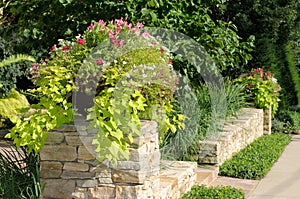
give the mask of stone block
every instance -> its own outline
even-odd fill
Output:
[[[116,191],[114,187],[97,187],[95,188],[89,188],[88,191],[88,198],[91,199],[115,199],[116,197]]]
[[[99,184],[103,185],[104,184],[113,184],[112,178],[98,178],[98,180]]]
[[[65,138],[67,145],[76,146],[78,146],[83,145],[83,144],[79,136],[65,136]]]
[[[107,168],[96,167],[92,167],[90,170],[90,172],[94,172],[95,173],[95,177],[98,178],[111,178],[111,169],[106,167]]]
[[[59,146],[53,145],[45,145],[42,149],[40,153],[41,160],[45,160],[62,161],[73,161],[77,159],[76,147],[64,145],[57,145]]]
[[[117,185],[116,188],[116,199],[135,199],[144,198],[148,198],[148,196],[147,194],[143,194],[143,193],[147,192],[142,190],[142,185],[134,185],[130,186],[122,185]]]
[[[90,188],[97,187],[98,185],[98,180],[92,179],[94,180],[76,180],[76,186],[79,187],[86,188]]]
[[[143,171],[125,170],[118,170],[112,169],[112,178],[114,183],[128,183],[139,184],[143,184],[147,178],[151,176],[150,171],[147,172]]]
[[[89,166],[88,164],[73,162],[66,162],[63,167],[64,170],[77,171],[89,171]]]
[[[94,174],[94,173],[89,172],[73,171],[64,170],[61,176],[62,179],[93,179],[95,177]]]
[[[59,127],[61,128],[57,128],[56,131],[65,132],[76,132],[77,129],[76,129],[75,125],[69,124],[64,124]]]
[[[59,178],[62,173],[62,167],[63,167],[61,163],[59,162],[53,162],[45,161],[41,161],[40,165],[41,167],[41,178]]]
[[[85,146],[79,146],[78,151],[78,159],[81,160],[95,160],[97,156],[96,157],[96,153],[93,153],[92,149],[90,152]]]
[[[52,131],[54,132],[49,132],[48,135],[47,139],[45,144],[47,145],[50,144],[48,145],[58,144],[62,143],[64,140],[64,134],[62,132],[58,132]]]
[[[47,199],[51,199],[55,198],[56,199],[73,199],[72,194],[75,190],[75,180],[71,180],[53,179],[42,180],[42,184],[45,183],[45,187],[43,193],[43,198]]]

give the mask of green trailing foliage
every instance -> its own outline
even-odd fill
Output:
[[[15,117],[11,120],[16,124],[11,130],[7,137],[13,139],[17,147],[27,146],[30,152],[38,153],[44,144],[50,130],[57,128],[62,124],[73,122],[74,113],[90,121],[89,128],[98,129],[98,134],[92,139],[99,157],[99,161],[106,159],[114,161],[129,155],[128,147],[133,141],[133,137],[140,134],[140,119],[152,119],[158,121],[161,138],[169,130],[174,133],[177,128],[183,129],[185,125],[181,122],[186,118],[180,114],[174,114],[169,117],[175,111],[171,102],[176,102],[172,95],[176,90],[176,76],[172,69],[172,65],[170,61],[170,53],[151,38],[141,33],[142,24],[138,23],[136,27],[121,18],[107,24],[102,20],[91,24],[83,34],[72,41],[60,40],[59,45],[54,45],[51,49],[51,56],[48,60],[32,67],[32,75],[36,88],[30,91],[40,97],[40,103],[31,106],[35,111],[26,118]],[[71,91],[75,91],[85,97],[92,96],[94,104],[83,98],[84,107],[71,103],[75,94]]]
[[[223,186],[213,187],[207,187],[203,185],[199,186],[196,186],[192,187],[191,191],[188,192],[181,197],[181,199],[243,199],[246,197],[241,189],[237,189],[233,187],[227,186],[221,187]]]
[[[290,135],[281,133],[273,133],[270,135],[264,135],[256,140],[233,156],[232,158],[224,162],[220,167],[219,171],[219,175],[247,179],[260,179],[264,177],[271,168],[275,162],[280,156],[288,143],[289,143],[291,138]]]

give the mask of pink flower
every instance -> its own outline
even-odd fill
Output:
[[[103,64],[103,60],[101,58],[97,58],[96,61],[96,62],[98,65],[102,65]]]
[[[136,26],[137,28],[141,28],[145,26],[141,23],[139,21]]]
[[[170,58],[169,63],[170,64],[171,64],[172,66],[173,62]]]
[[[109,37],[110,39],[114,38],[114,32],[111,30],[110,29],[108,35],[109,33]]]
[[[121,45],[119,46],[124,46],[125,41],[123,40],[121,40],[119,44]]]
[[[94,24],[92,22],[88,28],[90,31],[91,33],[94,27]]]
[[[112,38],[111,40],[113,44],[117,47],[119,46],[119,43],[117,38]]]
[[[99,20],[98,23],[98,24],[102,25],[105,25],[105,22],[103,20]]]
[[[124,22],[122,17],[121,19],[116,19],[116,23],[120,26],[123,26]]]
[[[264,77],[264,74],[262,69],[260,72],[260,77]]]
[[[128,29],[129,27],[129,30],[132,30],[132,23],[127,24],[129,23],[126,21],[125,25]]]
[[[71,48],[68,46],[63,46],[62,49],[62,51],[67,51]]]
[[[78,38],[77,41],[78,44],[83,45],[85,44],[85,40],[81,38]]]
[[[144,37],[148,37],[150,35],[149,32],[143,32],[142,35]]]
[[[50,48],[50,52],[51,52],[56,49],[56,45],[54,45]]]
[[[31,70],[32,68],[32,71],[36,71],[38,68],[38,63],[33,63],[31,64],[32,66]]]
[[[116,34],[119,34],[121,32],[121,28],[119,27],[117,27],[116,30]]]

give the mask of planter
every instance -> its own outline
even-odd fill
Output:
[[[91,198],[159,198],[159,171],[160,157],[157,126],[156,122],[150,121],[142,121],[142,134],[134,139],[134,147],[129,148],[130,152],[129,160],[119,161],[114,165],[109,162],[99,164],[96,159],[97,156],[91,150],[93,146],[88,146],[81,141],[84,139],[92,139],[91,133],[83,130],[76,129],[74,125],[63,125],[61,128],[49,133],[47,141],[40,154],[41,160],[41,173],[42,183],[46,183],[43,195],[44,199],[51,198],[63,199],[68,198],[84,199]]]

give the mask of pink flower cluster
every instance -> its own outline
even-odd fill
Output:
[[[138,22],[134,28],[133,24],[128,22],[126,17],[126,19],[120,18],[122,19],[117,19],[113,20],[108,24],[106,24],[103,20],[99,20],[98,22],[91,23],[89,27],[88,28],[89,32],[98,31],[100,30],[103,34],[108,34],[108,37],[111,41],[116,47],[122,47],[125,43],[125,41],[121,39],[121,40],[118,39],[118,35],[120,35],[121,31],[126,30],[130,32],[134,32],[137,34],[135,35],[140,35],[140,29],[145,26],[142,23]],[[141,34],[144,37],[148,37],[149,35],[148,31]]]
[[[274,77],[274,74],[273,74],[269,72],[265,72],[265,74],[262,68],[255,68],[257,69],[252,69],[251,74],[251,75],[255,75],[260,74],[258,75],[262,78],[264,78],[264,80],[270,79],[270,78]]]

